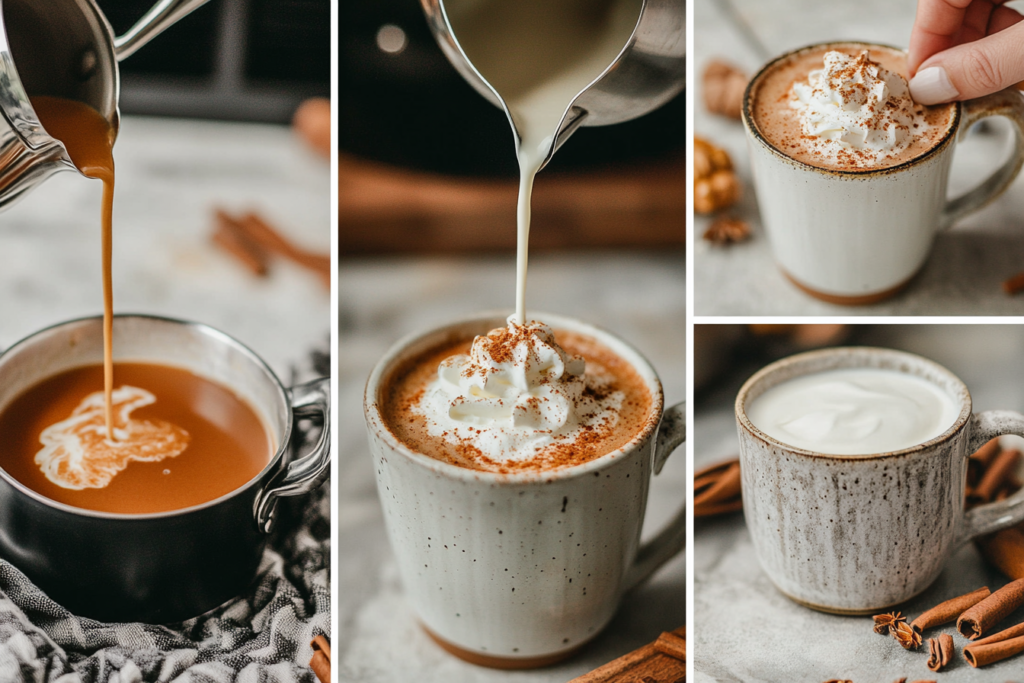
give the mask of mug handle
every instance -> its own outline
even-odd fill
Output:
[[[323,420],[323,429],[316,444],[309,453],[289,463],[258,495],[254,507],[255,520],[259,531],[269,533],[273,527],[278,499],[282,497],[302,495],[318,487],[330,476],[330,421],[331,403],[329,378],[322,378],[291,388],[288,393],[290,405],[295,418],[318,417]]]
[[[965,513],[962,535],[957,545],[961,545],[978,536],[989,534],[1020,523],[1024,520],[1024,487],[1006,499],[977,507]],[[983,411],[971,417],[971,434],[968,446],[968,453],[973,453],[990,440],[999,436],[1010,434],[1024,436],[1024,415],[1013,411],[999,410]]]
[[[651,574],[685,547],[686,535],[686,503],[665,528],[654,537],[640,546],[634,564],[627,572],[624,583],[624,590],[628,591],[645,581]],[[673,451],[685,441],[686,425],[685,402],[680,402],[665,411],[657,434],[654,457],[654,475],[658,474]]]
[[[1017,91],[1008,89],[962,103],[962,121],[959,128],[959,132],[966,132],[972,125],[985,118],[992,116],[1003,116],[1011,122],[1013,129],[1014,148],[1008,161],[978,186],[958,198],[948,201],[942,211],[939,223],[940,230],[948,229],[955,221],[981,208],[1002,193],[1017,176],[1024,162],[1024,97]]]

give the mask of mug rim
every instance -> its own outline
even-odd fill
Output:
[[[407,350],[430,337],[473,323],[497,319],[506,320],[512,311],[502,309],[495,309],[461,317],[444,324],[407,334],[392,345],[377,362],[367,380],[363,396],[364,419],[373,436],[382,440],[390,450],[423,467],[441,475],[458,480],[507,486],[526,485],[571,479],[602,470],[636,451],[656,436],[664,411],[664,396],[661,381],[650,362],[630,344],[608,331],[575,318],[542,312],[531,314],[530,318],[547,324],[557,331],[561,329],[590,336],[618,355],[623,355],[619,347],[628,351],[632,358],[625,358],[644,380],[651,395],[651,409],[641,429],[619,448],[580,464],[548,470],[535,470],[507,473],[480,470],[447,463],[414,450],[401,441],[386,424],[377,397],[384,379],[404,357]]]
[[[734,415],[740,426],[752,436],[775,448],[798,455],[821,459],[852,461],[863,461],[906,456],[926,450],[952,439],[964,429],[973,413],[972,399],[969,390],[962,380],[949,370],[936,362],[916,354],[891,348],[863,346],[839,346],[813,350],[791,355],[766,365],[745,381],[737,394],[734,406]],[[770,376],[784,368],[827,356],[840,356],[843,352],[863,355],[879,354],[911,361],[919,366],[923,365],[944,376],[962,391],[962,398],[952,397],[961,403],[959,414],[952,424],[940,434],[928,440],[903,449],[863,454],[835,454],[798,447],[783,442],[767,434],[755,426],[746,414],[746,398],[753,388]],[[791,379],[813,374],[813,372],[795,374]],[[851,368],[872,367],[864,364],[854,364]],[[825,371],[837,368],[831,367],[818,370]],[[902,372],[896,368],[893,372]]]
[[[287,419],[276,450],[262,469],[244,484],[214,499],[190,506],[161,512],[141,513],[117,513],[73,506],[49,498],[16,479],[0,465],[0,477],[14,488],[39,503],[64,512],[88,517],[121,521],[152,520],[177,516],[216,506],[248,490],[277,468],[290,443],[295,414],[288,408]],[[239,351],[267,374],[274,384],[278,398],[284,406],[288,407],[288,392],[274,372],[265,361],[247,346],[230,335],[204,323],[151,314],[122,313],[113,315],[114,319],[141,319],[190,327]],[[102,323],[103,315],[95,316],[85,316],[56,323],[40,329],[27,335],[0,352],[0,362],[18,348],[22,348],[41,335],[56,331],[63,327],[81,323],[98,322]],[[50,375],[39,378],[36,383],[44,380]]]
[[[763,135],[754,120],[751,107],[755,85],[764,78],[771,69],[781,62],[800,53],[835,45],[855,45],[869,48],[877,47],[906,54],[905,49],[881,43],[855,40],[831,40],[808,45],[787,51],[768,61],[749,81],[744,91],[741,112],[741,117],[748,136],[759,143],[774,155],[805,170],[820,172],[827,175],[851,178],[865,178],[894,174],[920,164],[943,151],[950,146],[960,127],[962,116],[962,103],[958,101],[953,102],[954,108],[953,118],[947,130],[937,143],[919,155],[893,166],[852,170],[834,169],[817,166],[796,159],[782,152]]]

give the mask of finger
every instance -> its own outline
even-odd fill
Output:
[[[910,39],[908,59],[908,70],[913,75],[919,66],[925,59],[954,45],[954,37],[962,25],[967,10],[972,0],[919,0],[915,20]]]
[[[1008,28],[980,40],[956,46],[932,56],[924,62],[910,82],[911,95],[920,104],[934,104],[956,100],[972,99],[1003,89],[1024,79],[1024,23],[1017,22]]]

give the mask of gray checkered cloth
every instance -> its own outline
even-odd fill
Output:
[[[162,626],[134,623],[109,624],[75,616],[47,596],[13,565],[0,559],[0,683],[30,681],[38,683],[237,682],[248,683],[315,683],[316,679],[307,665],[312,655],[309,643],[318,634],[330,635],[330,496],[328,483],[307,496],[281,500],[280,516],[261,563],[257,580],[248,593],[200,617],[177,624]],[[294,369],[291,380],[300,381],[329,374],[329,357],[314,351],[305,367]],[[319,429],[300,422],[297,439],[309,446]]]

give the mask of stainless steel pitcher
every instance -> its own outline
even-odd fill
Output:
[[[544,160],[544,165],[579,126],[600,126],[623,122],[653,111],[673,98],[685,88],[686,18],[686,0],[643,0],[640,16],[631,36],[617,57],[597,79],[575,96],[564,113],[551,147]],[[469,84],[487,99],[504,110],[515,133],[517,151],[522,138],[507,106],[499,94],[475,68],[460,46],[449,21],[443,0],[421,0],[431,31],[448,59]]]
[[[29,100],[29,94],[57,96],[86,103],[102,114],[110,123],[116,135],[119,125],[119,61],[129,56],[176,21],[203,4],[207,0],[160,0],[124,35],[115,37],[108,21],[94,0],[0,0],[0,112],[3,116],[0,126],[0,209],[5,208],[56,171],[77,170],[63,145],[44,130]]]

